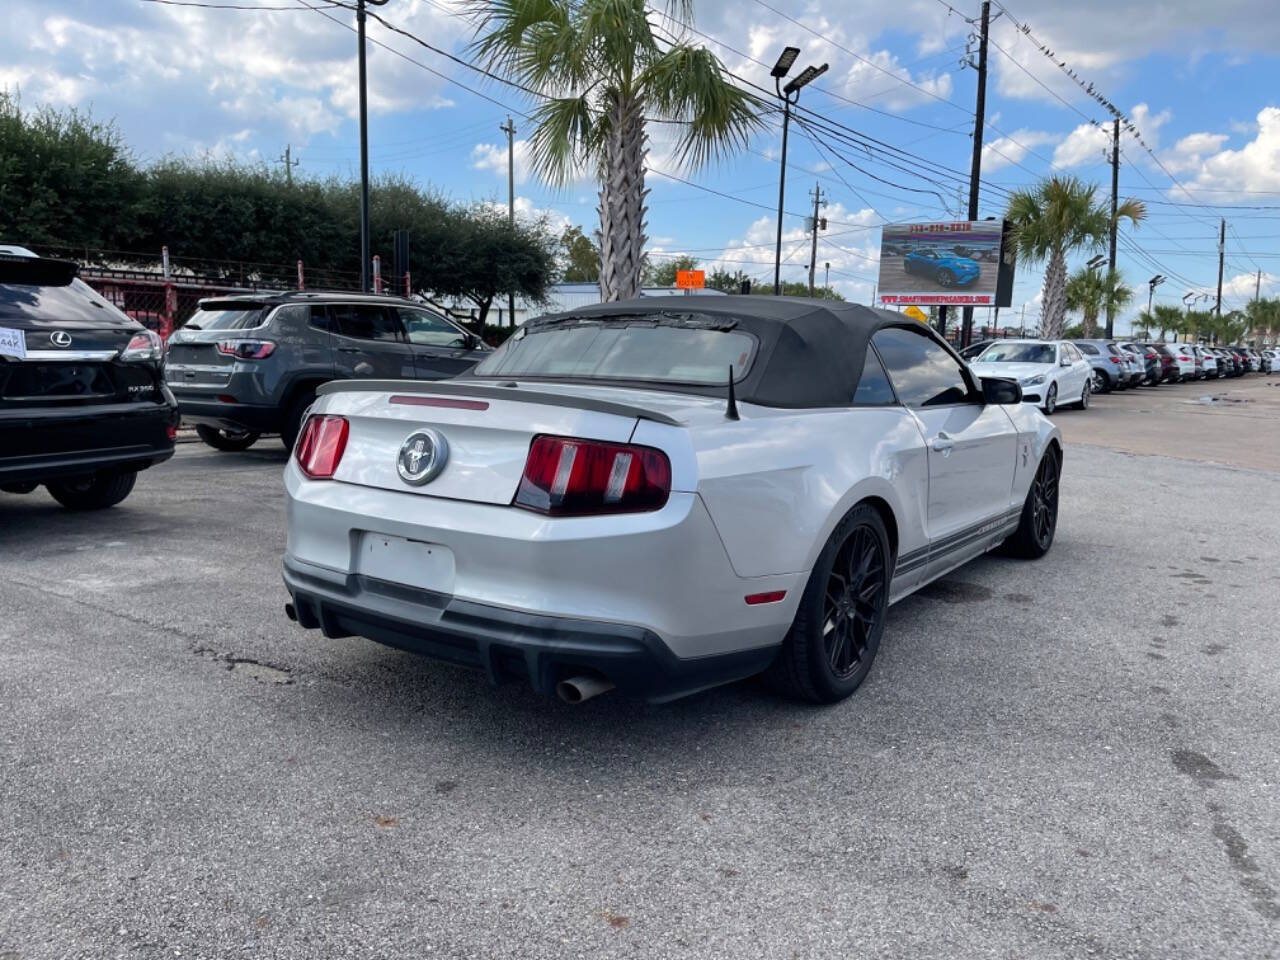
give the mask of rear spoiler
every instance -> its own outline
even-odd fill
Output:
[[[513,383],[508,386],[498,385],[465,384],[454,382],[390,380],[357,380],[332,380],[317,389],[317,396],[345,392],[387,392],[401,394],[410,393],[512,400],[543,405],[587,410],[620,416],[636,418],[679,427],[681,422],[665,414],[636,406],[586,397],[571,397],[558,394],[532,391]]]
[[[75,279],[79,271],[79,266],[76,262],[58,259],[29,257],[9,254],[0,254],[0,283],[20,285],[45,286],[67,286]]]

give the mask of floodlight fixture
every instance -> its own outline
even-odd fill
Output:
[[[828,64],[824,63],[821,67],[807,67],[797,76],[790,81],[783,89],[784,95],[791,95],[810,83],[828,70]]]
[[[1101,255],[1096,255],[1087,262],[1086,267],[1091,270],[1095,269],[1108,260],[1107,258]]]
[[[798,47],[786,46],[780,55],[771,71],[772,78],[780,78],[785,77],[792,67],[801,52]]]

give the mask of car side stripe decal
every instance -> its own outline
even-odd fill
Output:
[[[1005,532],[1006,528],[1016,525],[1021,513],[1020,507],[995,518],[984,521],[950,535],[926,547],[912,551],[899,557],[894,572],[895,576],[913,571],[932,560],[943,556],[982,538]]]

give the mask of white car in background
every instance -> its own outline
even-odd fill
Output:
[[[1088,408],[1092,387],[1092,366],[1072,343],[1061,341],[1023,340],[1010,339],[993,343],[969,365],[978,377],[1002,377],[1016,379],[1022,388],[1024,402],[1036,405],[1051,415],[1061,404],[1076,404],[1082,409]]]
[[[720,298],[661,297],[605,304],[530,321],[469,374],[444,382],[345,380],[322,385],[286,469],[287,537],[284,566],[291,619],[331,637],[359,636],[484,670],[493,682],[513,678],[573,703],[613,688],[652,700],[665,700],[764,671],[789,695],[826,704],[847,697],[864,680],[878,648],[889,604],[1002,543],[1017,556],[1041,557],[1053,543],[1062,452],[1059,431],[1007,380],[982,380],[929,328],[890,311],[810,299],[737,296]]]
[[[1218,375],[1217,370],[1217,358],[1215,353],[1206,345],[1198,345],[1194,348],[1201,360],[1201,375],[1203,379],[1216,379]]]

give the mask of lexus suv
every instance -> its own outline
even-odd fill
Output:
[[[193,425],[203,441],[220,450],[245,450],[264,433],[279,433],[285,446],[291,449],[305,413],[321,384],[332,380],[361,378],[439,380],[465,372],[491,352],[477,337],[445,317],[413,301],[378,295],[290,291],[263,295],[226,297],[201,301],[196,314],[169,339],[166,366],[167,383],[178,400],[183,421]]]
[[[129,496],[139,471],[172,457],[178,420],[177,405],[162,377],[162,345],[159,337],[114,307],[78,278],[78,265],[72,261],[42,258],[22,247],[0,245],[0,491],[24,495],[43,485],[61,505],[75,510],[111,507]]]

